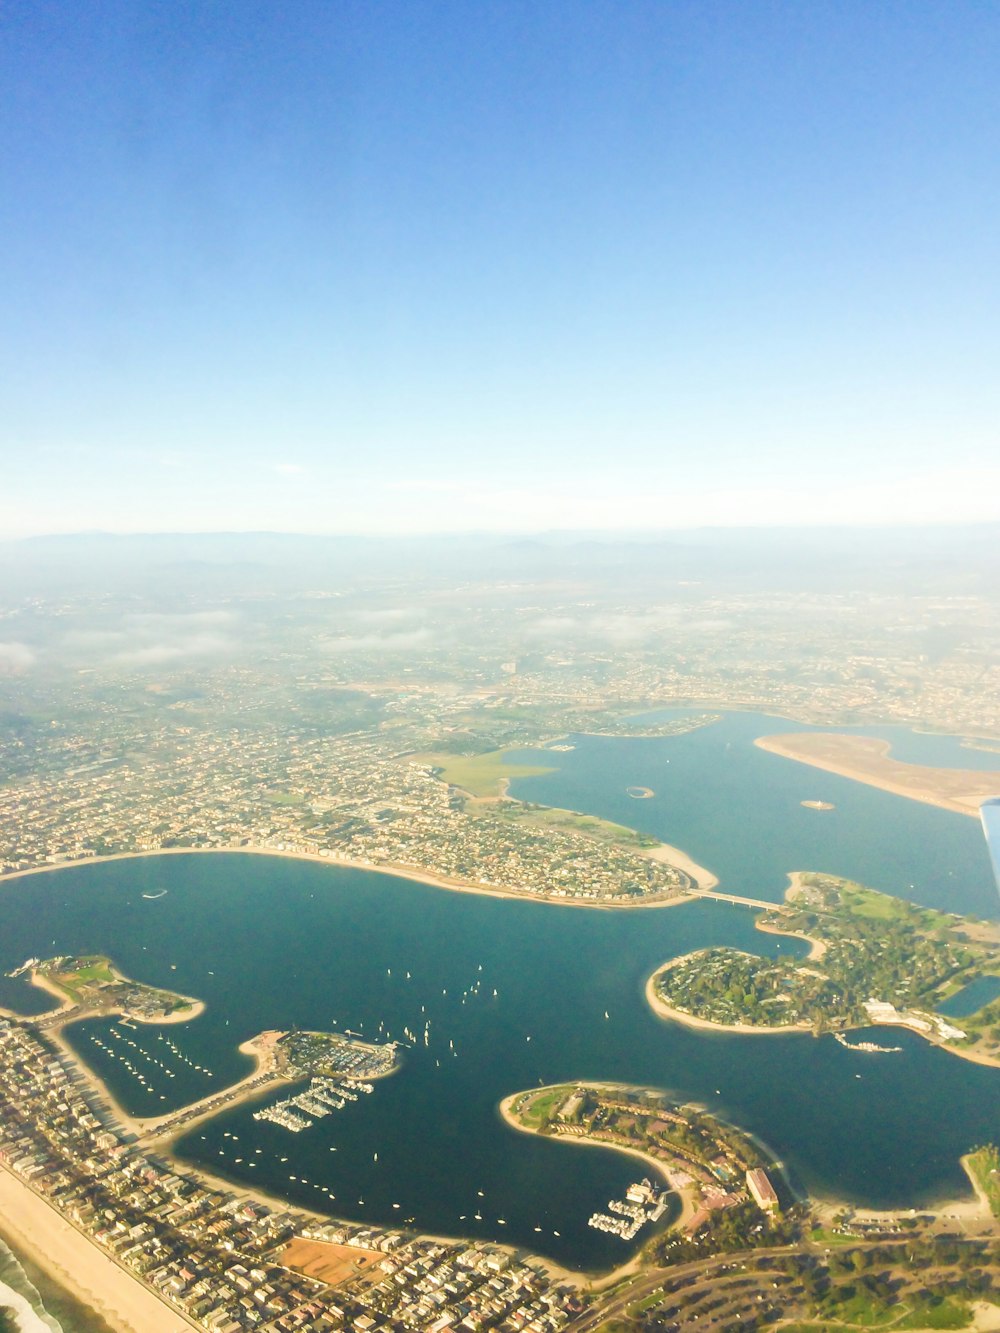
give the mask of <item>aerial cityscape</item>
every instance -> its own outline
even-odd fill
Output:
[[[1000,9],[963,0],[572,0],[215,2],[16,0],[0,9],[0,341],[0,1333],[859,1333],[869,1329],[1000,1333],[1000,352],[997,321]]]
[[[1000,789],[1000,724],[977,707],[961,666],[995,644],[996,594],[988,561],[959,598],[937,597],[965,627],[945,655],[913,650],[932,629],[925,608],[872,581],[873,619],[892,603],[898,631],[864,653],[841,654],[833,682],[823,566],[804,564],[772,594],[775,627],[792,601],[801,651],[794,676],[783,675],[784,637],[741,639],[729,568],[697,585],[661,575],[659,603],[616,545],[586,556],[589,584],[545,558],[499,584],[485,568],[474,588],[419,566],[387,582],[372,566],[381,546],[361,546],[324,587],[245,588],[226,548],[152,598],[156,562],[139,541],[115,588],[53,594],[42,561],[12,572],[5,623],[33,660],[7,670],[2,794],[5,907],[3,1189],[23,1246],[53,1207],[67,1226],[57,1267],[71,1278],[95,1249],[110,1262],[112,1328],[495,1328],[700,1327],[848,1316],[848,1287],[830,1267],[829,1239],[883,1282],[864,1299],[912,1311],[973,1307],[990,1288],[965,1279],[997,1264],[995,1074],[1000,1065],[1000,907],[978,818],[979,802]],[[732,1083],[754,1081],[751,1043],[801,1038],[831,1053],[798,1093],[817,1117],[816,1097],[845,1100],[825,1162],[763,1084],[748,1119]],[[693,1081],[643,1032],[644,1059],[625,1055],[623,1004],[703,1042],[730,1031],[740,1047]],[[535,1168],[537,1185],[516,1186],[523,1133],[638,1153],[643,1163],[574,1172],[571,1146]],[[934,1058],[965,1163],[956,1181],[933,1104],[915,1126],[905,1087]],[[601,938],[580,938],[572,984],[557,961],[577,926],[635,910],[640,951],[616,934],[618,962],[599,964]],[[846,1107],[860,1095],[881,1162],[848,1179],[835,1161],[857,1138]],[[560,989],[591,1052],[572,1082],[548,1009]],[[541,922],[484,928],[462,924],[467,903],[505,914],[520,901]],[[411,1142],[453,1164],[421,1187]],[[935,1287],[899,1281],[916,1254],[935,1271]],[[481,1043],[488,1043],[501,1096],[487,1105]],[[539,646],[541,619],[573,626],[559,645]],[[401,623],[423,627],[425,647],[392,645]],[[722,691],[730,661],[745,664],[735,704]],[[304,960],[308,937],[332,965],[315,977]],[[886,1135],[903,1159],[923,1145],[923,1170],[893,1162]],[[940,820],[951,868],[945,873],[931,846]],[[442,892],[449,912],[434,916],[418,894]],[[769,798],[802,847],[786,850]],[[79,543],[79,563],[103,559],[97,539]],[[699,928],[672,928],[693,907],[709,915]],[[771,851],[733,879],[761,836]],[[723,655],[707,608],[730,623]],[[878,752],[828,747],[868,735]],[[891,706],[864,693],[875,669]],[[870,870],[866,881],[843,851],[846,838]],[[464,1146],[446,1106],[465,1107]],[[220,634],[206,654],[197,640],[207,622]],[[220,916],[201,922],[207,884]],[[895,866],[897,832],[915,853]],[[686,560],[666,546],[657,556],[666,568]],[[897,813],[872,824],[871,801]],[[255,994],[232,1002],[248,971]],[[602,625],[625,641],[609,654]],[[509,559],[503,542],[478,562]],[[370,897],[376,871],[390,897]],[[477,1160],[475,1189],[459,1163]],[[289,880],[294,864],[320,879]],[[434,1121],[450,1126],[433,1150]]]

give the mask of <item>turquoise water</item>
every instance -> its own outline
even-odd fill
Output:
[[[498,1120],[497,1102],[519,1088],[568,1079],[611,1079],[655,1087],[700,1103],[760,1136],[785,1163],[793,1185],[875,1206],[909,1206],[970,1193],[958,1156],[994,1134],[1000,1072],[957,1059],[904,1032],[892,1034],[902,1053],[875,1057],[849,1052],[829,1038],[709,1034],[658,1021],[644,1004],[644,980],[666,958],[710,944],[801,956],[804,944],[758,933],[746,908],[705,901],[673,908],[601,912],[443,891],[389,876],[276,858],[223,854],[162,857],[88,865],[11,882],[0,894],[0,970],[35,954],[108,951],[129,975],[203,998],[208,1009],[197,1021],[160,1030],[86,1022],[69,1030],[74,1044],[130,1111],[164,1112],[244,1074],[249,1066],[236,1045],[265,1027],[350,1028],[373,1038],[431,1022],[430,1046],[405,1051],[404,1067],[371,1095],[297,1136],[253,1117],[250,1103],[193,1130],[179,1145],[180,1156],[233,1179],[342,1216],[448,1235],[472,1234],[525,1245],[573,1266],[601,1268],[624,1258],[626,1247],[586,1226],[586,1218],[636,1176],[636,1166],[618,1154],[519,1135]],[[552,755],[558,774],[517,782],[517,794],[598,812],[673,840],[718,873],[724,888],[777,899],[789,869],[825,869],[957,910],[989,906],[992,881],[977,821],[903,800],[757,751],[748,740],[776,722],[734,715],[695,734],[655,741],[577,738],[577,750]],[[38,998],[25,983],[2,978],[0,1002],[25,1009]],[[95,1036],[145,1075],[153,1093],[91,1039]],[[825,814],[800,809],[801,798],[833,799],[838,810]],[[653,787],[653,800],[630,800],[627,785]],[[119,1049],[112,1028],[142,1049]]]

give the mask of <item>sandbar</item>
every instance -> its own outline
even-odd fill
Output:
[[[812,732],[759,737],[753,743],[763,750],[905,797],[978,818],[980,806],[984,800],[1000,795],[1000,772],[940,768],[904,763],[890,757],[890,742],[872,737]]]
[[[114,1261],[106,1252],[71,1224],[60,1212],[4,1167],[0,1166],[0,1213],[3,1231],[35,1264],[93,1308],[118,1333],[177,1333],[182,1328],[197,1327],[180,1310],[164,1302],[149,1288]]]

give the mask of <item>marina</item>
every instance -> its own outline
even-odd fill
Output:
[[[612,1199],[607,1203],[608,1213],[594,1212],[588,1220],[588,1225],[596,1230],[613,1235],[626,1242],[631,1242],[647,1223],[658,1221],[664,1214],[667,1204],[667,1193],[656,1187],[645,1177],[641,1182],[630,1184],[626,1191],[624,1200]]]
[[[841,1033],[835,1033],[834,1038],[844,1049],[868,1053],[901,1053],[903,1048],[899,1046],[884,1046],[870,1041],[850,1042]]]
[[[358,1101],[358,1093],[371,1094],[374,1090],[370,1083],[358,1083],[348,1080],[341,1082],[327,1078],[313,1078],[308,1090],[253,1113],[254,1121],[269,1121],[296,1133],[311,1127],[315,1119],[322,1118],[338,1110],[343,1110],[346,1103]]]

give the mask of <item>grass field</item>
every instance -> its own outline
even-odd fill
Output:
[[[593,816],[559,808],[526,806],[518,803],[499,807],[492,811],[499,818],[520,824],[543,828],[554,828],[584,835],[603,842],[641,847],[658,845],[656,839],[639,833],[627,827]]]
[[[899,899],[856,884],[844,884],[842,895],[844,904],[853,915],[872,920],[895,921],[919,919],[922,928],[927,931],[943,928],[948,929],[953,923],[947,916],[932,909],[924,909]]]
[[[978,1149],[968,1156],[969,1166],[976,1180],[987,1196],[994,1217],[1000,1218],[1000,1150],[994,1145],[988,1145]]]
[[[442,780],[477,797],[489,797],[498,795],[501,780],[545,775],[556,770],[543,765],[515,764],[504,762],[511,750],[497,750],[474,756],[466,756],[435,753],[411,756],[412,761],[429,765],[439,770]]]
[[[972,1320],[972,1313],[966,1302],[948,1298],[933,1298],[922,1300],[905,1296],[897,1303],[886,1305],[862,1289],[855,1289],[856,1293],[853,1297],[834,1306],[827,1311],[830,1319],[817,1325],[807,1324],[801,1327],[885,1329],[902,1330],[947,1329],[959,1330],[968,1328]]]
[[[556,1107],[566,1100],[572,1090],[569,1085],[566,1085],[547,1090],[532,1100],[530,1107],[524,1112],[517,1113],[517,1118],[530,1128],[536,1128],[549,1120]]]
[[[112,984],[115,980],[109,960],[101,955],[79,959],[81,965],[77,968],[57,971],[53,970],[46,973],[50,981],[60,989],[75,1003],[79,1003],[88,987]]]

